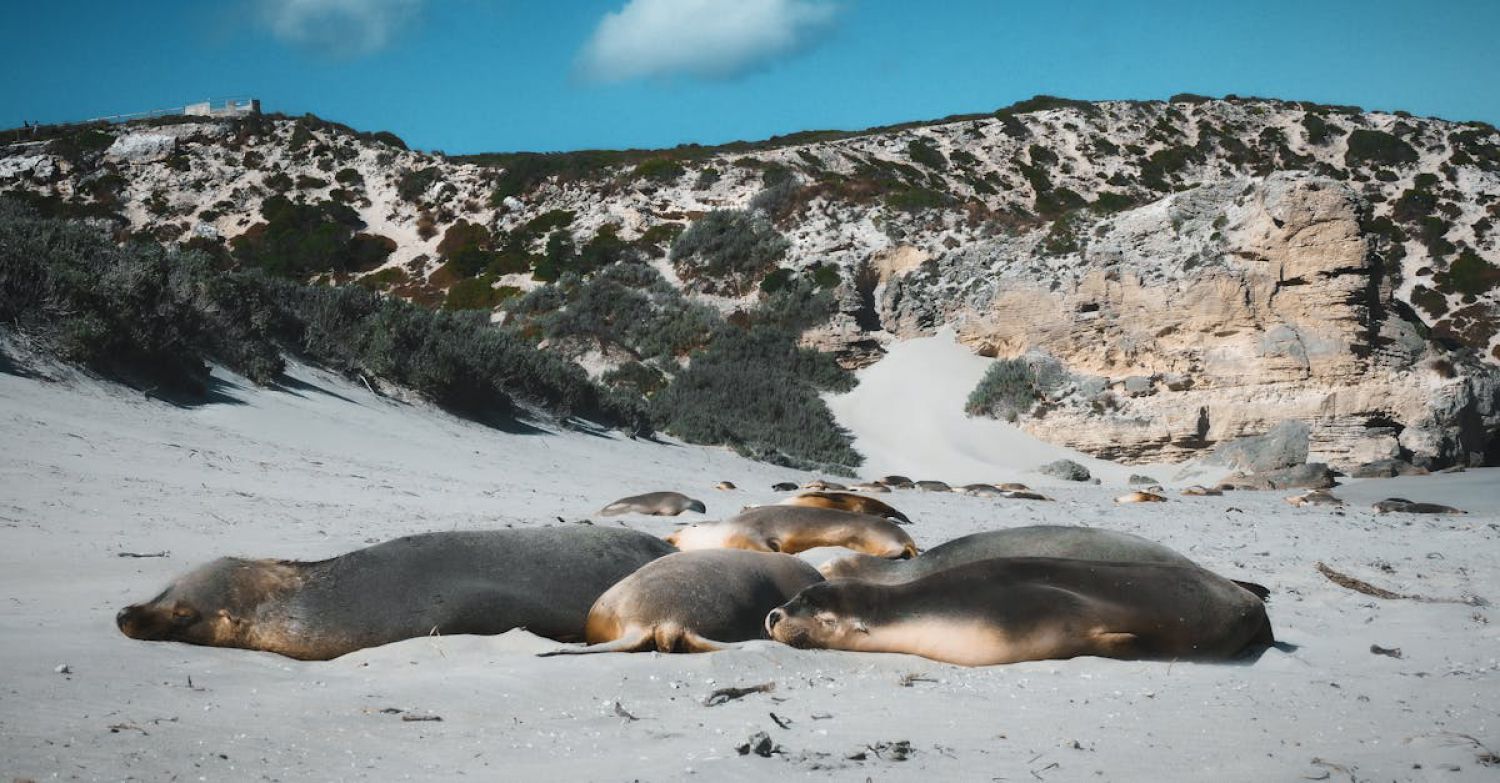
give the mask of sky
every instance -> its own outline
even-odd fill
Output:
[[[760,138],[807,129],[847,129],[991,110],[1039,93],[1086,99],[1161,99],[1180,92],[1309,100],[1500,124],[1500,0],[577,0],[53,0],[7,3],[0,52],[0,126],[82,120],[233,96],[258,96],[267,112],[310,113],[368,131],[392,130],[414,148],[457,154],[495,151],[654,147]]]

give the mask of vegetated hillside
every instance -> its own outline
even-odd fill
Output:
[[[1059,379],[1014,413],[1022,426],[1056,441],[1122,460],[1178,458],[1291,417],[1313,424],[1313,455],[1343,464],[1399,455],[1430,466],[1491,460],[1500,406],[1494,374],[1500,351],[1500,133],[1490,126],[1273,100],[1179,96],[1168,102],[1086,102],[1038,98],[996,112],[859,132],[820,132],[716,148],[448,157],[405,151],[396,140],[305,117],[80,129],[45,142],[7,148],[0,162],[0,188],[25,194],[45,212],[105,220],[117,231],[203,247],[231,262],[294,277],[348,281],[436,307],[489,310],[527,336],[580,362],[596,378],[654,401],[706,351],[719,321],[746,331],[759,300],[778,290],[832,292],[838,312],[804,324],[803,344],[834,353],[847,365],[875,360],[884,342],[952,323],[976,350],[999,356],[1039,356],[1059,364]],[[714,423],[697,437],[744,444],[748,438]],[[848,382],[804,373],[807,395]],[[786,363],[787,353],[760,352],[769,363]]]

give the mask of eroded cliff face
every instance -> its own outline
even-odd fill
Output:
[[[886,283],[880,296],[882,324],[899,335],[926,333],[936,324],[952,323],[962,341],[987,356],[1012,357],[1034,352],[1052,356],[1076,377],[1017,423],[1042,438],[1103,457],[1131,462],[1185,459],[1220,441],[1264,432],[1283,420],[1302,420],[1311,426],[1311,459],[1343,467],[1394,456],[1432,465],[1481,463],[1486,438],[1500,425],[1500,389],[1493,372],[1478,362],[1461,373],[1423,337],[1411,314],[1394,297],[1392,276],[1361,226],[1369,206],[1341,181],[1302,173],[1279,173],[1262,178],[1239,178],[1190,190],[1090,226],[1063,255],[1050,255],[1033,240],[999,239],[944,256]]]

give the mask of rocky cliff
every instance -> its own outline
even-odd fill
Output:
[[[1394,455],[1432,466],[1494,462],[1500,418],[1500,248],[1500,133],[1490,126],[1282,101],[1181,96],[1169,102],[1080,102],[1041,98],[995,112],[855,133],[810,133],[758,143],[647,152],[447,157],[410,151],[388,134],[366,134],[311,118],[265,118],[76,129],[0,150],[0,187],[52,211],[105,222],[123,237],[137,233],[221,252],[228,262],[259,263],[288,223],[333,221],[349,235],[333,259],[314,253],[282,272],[360,283],[432,305],[504,309],[503,301],[572,271],[580,275],[621,248],[642,254],[673,284],[683,283],[668,251],[675,235],[712,210],[754,210],[786,239],[770,281],[800,276],[837,291],[842,312],[804,338],[854,364],[878,360],[884,343],[952,324],[964,342],[988,356],[1045,358],[1067,378],[1017,423],[1046,439],[1126,462],[1186,458],[1222,441],[1296,419],[1309,425],[1311,456],[1343,467]],[[749,306],[757,295],[695,285],[696,298],[727,313]]]

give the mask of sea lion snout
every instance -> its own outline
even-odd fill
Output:
[[[120,631],[129,638],[152,641],[164,639],[172,624],[165,622],[159,611],[153,611],[151,606],[137,604],[128,606],[118,612],[116,616],[116,624]]]
[[[776,625],[785,618],[785,613],[782,609],[778,608],[768,613],[765,622],[765,626],[768,636],[772,636]]]

